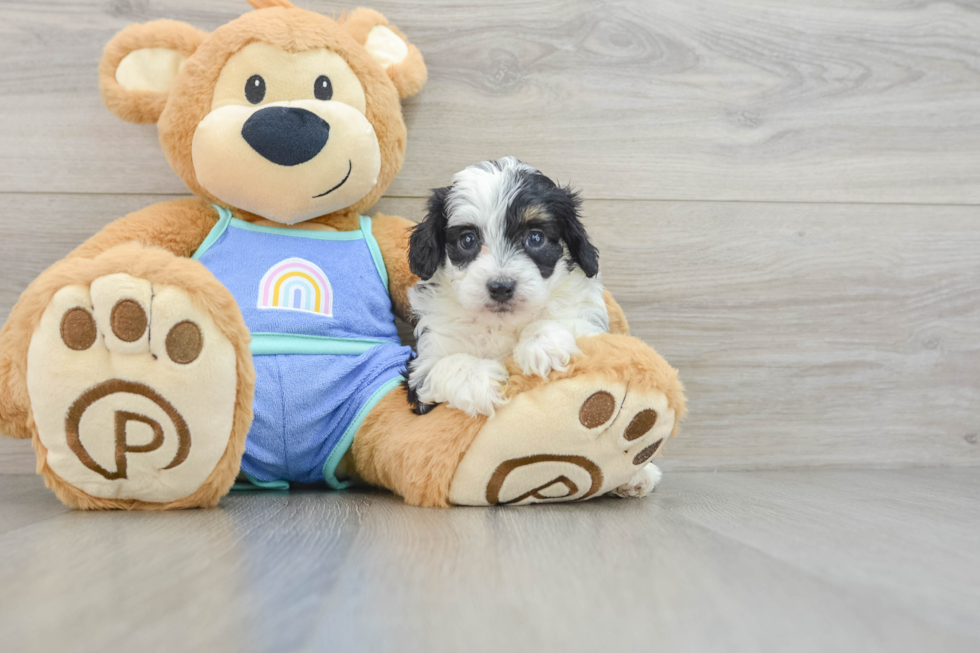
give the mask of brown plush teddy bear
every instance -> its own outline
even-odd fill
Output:
[[[410,352],[398,340],[393,317],[410,318],[406,292],[416,281],[406,262],[410,221],[393,216],[362,217],[384,192],[401,167],[407,140],[399,100],[419,92],[427,77],[421,53],[378,13],[360,8],[336,20],[276,0],[249,0],[256,9],[208,34],[182,23],[163,20],[125,28],[107,45],[98,72],[108,109],[130,123],[156,123],[167,160],[196,197],[159,203],[113,222],[35,280],[23,294],[0,333],[0,431],[34,441],[38,471],[62,501],[78,508],[161,509],[214,506],[240,475],[260,486],[323,480],[339,489],[359,480],[390,489],[415,505],[433,506],[529,503],[594,498],[627,482],[674,431],[685,410],[677,373],[654,351],[629,335],[623,313],[607,293],[613,333],[579,340],[582,355],[550,378],[526,377],[511,365],[506,404],[490,420],[441,406],[424,416],[412,414],[402,378]]]

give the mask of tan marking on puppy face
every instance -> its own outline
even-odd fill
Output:
[[[523,220],[527,223],[548,221],[551,217],[546,208],[539,205],[532,205],[523,210]]]
[[[195,129],[191,153],[199,184],[209,193],[223,201],[279,223],[292,224],[348,207],[367,195],[376,186],[381,166],[381,153],[377,134],[366,116],[365,92],[358,77],[343,58],[325,47],[292,53],[262,42],[253,42],[232,56],[222,70],[214,91],[211,110]]]

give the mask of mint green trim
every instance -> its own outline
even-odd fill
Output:
[[[220,237],[227,229],[231,222],[234,218],[229,210],[223,207],[216,205],[212,205],[217,211],[220,217],[218,221],[209,233],[203,242],[190,258],[197,261]]]
[[[361,240],[365,235],[359,231],[326,231],[303,229],[294,229],[257,225],[235,218],[231,218],[231,223],[233,227],[255,232],[320,240],[345,241]]]
[[[266,481],[262,481],[243,471],[239,473],[246,478],[247,483],[236,481],[232,488],[233,491],[252,490],[258,489],[261,490],[289,490],[290,486],[289,482],[284,480]]]
[[[197,260],[211,247],[230,226],[241,229],[256,232],[319,240],[338,241],[345,241],[366,240],[373,259],[386,288],[388,287],[387,275],[378,245],[371,232],[370,225],[370,218],[361,216],[361,231],[325,231],[302,229],[294,229],[257,225],[235,218],[228,209],[217,205],[212,205],[217,211],[220,217],[201,245],[190,258]]]
[[[372,218],[365,216],[360,216],[360,226],[373,260],[386,289],[389,290],[389,280],[384,261],[378,244],[372,232]]]
[[[389,381],[376,390],[357,413],[354,419],[344,432],[339,441],[324,464],[323,469],[323,476],[328,486],[336,490],[344,489],[352,485],[352,481],[341,481],[336,478],[336,470],[342,457],[348,450],[356,433],[367,415],[387,393],[404,382],[404,378],[400,376]]]
[[[253,356],[258,355],[283,355],[292,354],[315,355],[361,355],[376,346],[389,343],[380,340],[335,338],[296,334],[287,334],[258,332],[251,334],[250,350]]]

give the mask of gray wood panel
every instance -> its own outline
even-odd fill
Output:
[[[0,474],[8,474],[31,475],[35,473],[36,458],[30,440],[23,440],[6,437],[0,437]]]
[[[638,336],[654,346],[683,373],[693,413],[684,437],[666,450],[669,458],[701,467],[778,467],[790,464],[824,465],[969,464],[980,463],[980,256],[980,222],[977,209],[906,206],[611,202],[589,204],[610,287],[623,304]]]
[[[975,573],[962,567],[977,538],[964,524],[977,519],[977,492],[953,493],[976,485],[968,470],[915,472],[674,473],[646,500],[603,499],[576,505],[440,511],[409,508],[384,494],[305,492],[229,496],[217,510],[161,514],[72,512],[39,518],[35,504],[47,495],[35,478],[0,477],[7,512],[20,510],[30,522],[0,533],[0,630],[10,651],[178,650],[203,651],[367,650],[372,651],[639,651],[660,650],[797,653],[807,651],[975,651],[980,642],[977,620],[947,625],[980,605]],[[874,549],[884,549],[885,562],[868,565]],[[916,561],[913,571],[884,563]]]
[[[666,448],[665,469],[780,468],[790,466],[980,465],[980,259],[980,219],[973,207],[943,207],[610,201],[586,201],[585,216],[602,253],[604,281],[622,303],[637,335],[655,347],[682,373],[693,411],[680,437]],[[162,198],[138,196],[10,194],[0,224],[0,318],[4,319],[20,291],[41,271],[111,219]],[[384,199],[377,210],[417,219],[423,212],[422,199]],[[3,462],[3,469],[34,469],[26,448],[16,462]]]
[[[980,14],[973,3],[894,0],[837,0],[810,4],[784,0],[677,0],[657,2],[574,0],[531,2],[397,2],[372,2],[410,35],[428,59],[431,82],[406,108],[411,141],[404,170],[391,189],[392,196],[420,196],[464,165],[490,157],[516,154],[564,180],[575,181],[591,198],[979,203],[980,193]],[[125,2],[94,0],[6,1],[0,15],[0,191],[184,193],[159,152],[154,128],[120,124],[100,106],[95,69],[102,45],[126,23],[161,18],[181,19],[210,30],[247,10],[244,0]],[[319,0],[300,0],[301,6],[335,14],[345,5]]]

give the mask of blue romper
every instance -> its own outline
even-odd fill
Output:
[[[366,415],[383,396],[402,382],[412,350],[401,345],[394,321],[385,266],[377,243],[372,234],[370,218],[360,217],[361,230],[348,232],[316,231],[259,226],[234,218],[226,208],[216,206],[221,218],[192,257],[206,266],[236,299],[252,337],[251,348],[256,374],[253,422],[240,468],[255,482],[285,486],[284,481],[311,483],[323,480],[338,490],[350,484],[336,477],[336,468]]]

